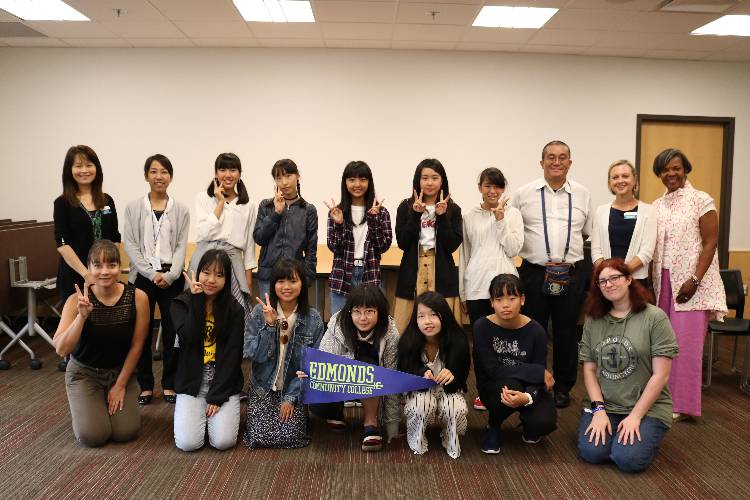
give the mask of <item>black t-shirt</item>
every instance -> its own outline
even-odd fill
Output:
[[[123,365],[132,343],[136,317],[135,288],[132,284],[127,283],[122,294],[116,303],[111,306],[104,305],[97,299],[90,287],[88,295],[93,308],[83,327],[80,339],[72,355],[78,361],[91,367],[108,369],[119,368]]]
[[[613,207],[610,208],[609,227],[609,238],[612,258],[618,258],[625,259],[632,237],[637,219],[637,206],[631,210],[625,211],[619,210]]]

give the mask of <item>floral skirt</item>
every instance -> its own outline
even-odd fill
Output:
[[[269,391],[265,396],[258,396],[250,386],[247,402],[247,411],[246,428],[243,440],[245,445],[249,448],[282,448],[287,449],[304,447],[310,445],[310,438],[307,432],[307,411],[305,405],[296,404],[289,421],[281,422],[279,416],[282,401],[280,391]]]

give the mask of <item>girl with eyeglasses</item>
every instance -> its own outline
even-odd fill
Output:
[[[426,433],[427,427],[438,420],[443,427],[441,434],[442,445],[450,457],[456,459],[460,454],[459,435],[466,434],[468,406],[464,397],[471,359],[468,341],[444,298],[437,292],[426,292],[416,298],[414,310],[409,325],[399,341],[399,370],[433,380],[437,384],[429,389],[407,393],[404,411],[407,422],[407,441],[414,454],[420,455],[426,453],[428,448]]]
[[[587,316],[579,349],[579,358],[583,363],[583,376],[586,390],[578,437],[578,450],[582,459],[590,463],[614,462],[623,472],[638,472],[648,467],[653,460],[662,440],[672,423],[672,399],[667,385],[674,357],[678,355],[678,346],[668,317],[661,309],[648,303],[648,293],[638,280],[634,279],[629,266],[621,259],[606,259],[596,267],[586,306]]]
[[[388,303],[380,288],[373,284],[361,284],[350,291],[343,308],[330,319],[327,329],[320,343],[320,350],[364,362],[392,369],[397,369],[399,334],[394,321],[388,314]],[[394,394],[381,397],[373,397],[361,399],[364,417],[363,421],[362,450],[366,452],[380,451],[383,439],[380,427],[384,425],[388,442],[397,435],[400,417],[399,404],[400,394]],[[344,403],[311,404],[311,410],[325,420],[331,429],[340,431],[346,427],[343,410]],[[299,372],[298,377],[307,377],[305,373]]]
[[[324,332],[324,326],[318,311],[308,305],[307,277],[300,261],[290,258],[283,258],[274,265],[270,275],[270,293],[263,298],[257,297],[257,304],[251,313],[244,348],[244,355],[252,360],[252,374],[247,403],[247,420],[244,442],[248,448],[298,448],[306,446],[311,442],[307,433],[307,414],[301,400],[302,383],[296,375],[300,368],[300,360],[304,347],[317,347]]]

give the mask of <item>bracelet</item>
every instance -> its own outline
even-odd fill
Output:
[[[701,281],[695,274],[692,274],[690,278],[690,279],[695,286],[697,287],[700,285]]]
[[[606,410],[604,406],[597,406],[591,410],[593,415],[600,411],[606,411]]]

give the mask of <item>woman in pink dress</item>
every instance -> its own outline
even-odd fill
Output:
[[[666,149],[656,156],[652,169],[666,187],[666,192],[652,204],[657,216],[657,239],[653,262],[653,281],[657,304],[668,314],[674,330],[680,353],[673,363],[669,386],[673,399],[674,420],[701,415],[701,383],[703,346],[709,319],[722,319],[727,310],[725,293],[719,272],[717,253],[719,219],[714,202],[709,194],[695,189],[686,178],[693,168],[684,153],[677,149]]]

